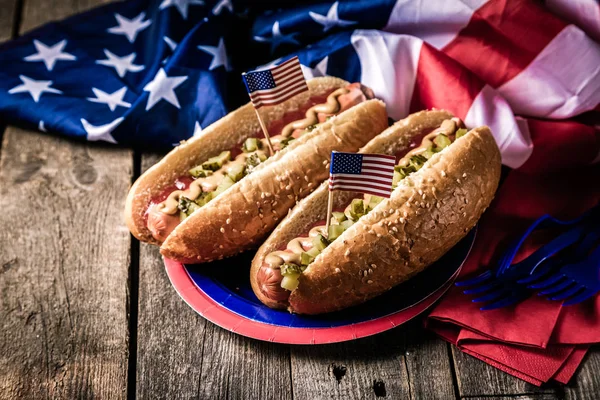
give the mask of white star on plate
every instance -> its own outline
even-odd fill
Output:
[[[146,108],[146,111],[150,110],[156,103],[163,99],[180,109],[180,105],[174,91],[173,90],[189,78],[186,76],[168,77],[163,69],[161,68],[156,75],[155,78],[144,87],[144,91],[150,92]]]
[[[264,37],[258,36],[254,36],[254,40],[261,42],[265,42],[270,43],[271,47],[270,51],[273,53],[278,46],[285,43],[296,44],[300,44],[294,37],[298,33],[294,33],[287,35],[281,33],[278,20],[273,25],[271,38]]]
[[[227,72],[231,70],[228,60],[225,47],[223,38],[220,38],[219,41],[218,46],[198,46],[199,49],[211,54],[213,57],[212,61],[208,69],[211,70],[223,65]]]
[[[126,108],[130,108],[131,104],[122,100],[128,88],[124,87],[116,91],[111,94],[109,94],[101,90],[96,88],[91,88],[96,97],[94,98],[87,98],[87,100],[92,102],[105,104],[109,107],[111,111],[115,110],[117,106],[121,106]]]
[[[49,87],[52,85],[53,81],[35,80],[27,77],[23,75],[19,75],[19,77],[23,83],[9,90],[8,93],[12,94],[16,93],[27,92],[31,95],[35,102],[38,102],[41,96],[44,92],[62,94],[63,92],[57,89]]]
[[[46,128],[45,127],[44,121],[42,120],[40,120],[38,124],[38,130],[39,130],[43,132],[47,132]]]
[[[338,2],[332,3],[332,5],[328,11],[326,16],[313,12],[309,12],[310,17],[317,23],[323,26],[323,32],[326,32],[331,29],[337,26],[344,27],[353,25],[357,23],[356,21],[352,21],[340,19],[338,15]]]
[[[77,60],[74,55],[62,51],[67,44],[67,40],[63,40],[50,47],[35,39],[33,43],[38,53],[31,54],[23,59],[28,62],[43,61],[48,71],[52,70],[57,60]]]
[[[176,6],[178,10],[184,19],[187,19],[189,5],[203,5],[205,1],[199,0],[163,0],[159,7],[160,10],[167,8],[171,6]]]
[[[116,72],[121,78],[125,76],[126,72],[130,71],[133,72],[138,72],[144,69],[144,65],[137,65],[132,63],[136,56],[136,53],[132,53],[126,56],[121,57],[117,56],[106,49],[103,50],[107,58],[106,60],[97,60],[96,63],[99,64],[115,68]]]
[[[200,134],[202,130],[202,129],[198,121],[196,121],[195,124],[193,135],[194,136],[196,136]]]
[[[233,6],[231,0],[221,0],[213,7],[212,12],[215,15],[220,15],[223,10],[224,9],[228,9],[232,14],[233,10]]]
[[[114,14],[119,26],[112,27],[108,29],[108,32],[115,34],[122,34],[126,36],[130,43],[134,42],[139,32],[147,28],[151,24],[151,20],[143,20],[145,16],[145,12],[141,12],[139,15],[132,19],[128,19],[117,13]]]
[[[112,143],[117,143],[117,141],[113,138],[111,134],[114,129],[125,119],[122,117],[116,119],[112,122],[104,125],[98,126],[91,125],[88,121],[83,118],[80,120],[87,134],[87,141],[104,141]]]
[[[327,75],[326,71],[328,63],[328,55],[320,61],[320,62],[316,64],[314,68],[308,67],[301,64],[302,69],[306,79],[317,77],[322,77]]]

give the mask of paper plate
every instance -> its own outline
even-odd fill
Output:
[[[346,341],[379,333],[404,323],[424,311],[440,298],[452,284],[469,253],[475,238],[475,229],[438,261],[415,277],[367,303],[338,312],[314,316],[305,316],[268,308],[257,299],[250,286],[249,275],[249,266],[254,254],[250,252],[240,256],[209,264],[195,265],[186,265],[164,258],[167,274],[176,290],[186,303],[206,319],[227,330],[256,339],[287,344],[319,344]]]

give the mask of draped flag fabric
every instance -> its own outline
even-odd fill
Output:
[[[225,0],[134,0],[110,4],[45,26],[0,46],[0,116],[2,121],[53,133],[132,146],[170,147],[191,136],[248,100],[239,73],[266,64],[270,66],[297,54],[307,77],[333,75],[368,85],[387,104],[390,117],[398,119],[413,111],[433,107],[449,109],[470,125],[489,124],[502,151],[504,165],[516,168],[537,157],[537,150],[545,151],[549,134],[562,145],[577,151],[577,157],[568,163],[587,164],[599,157],[597,132],[588,119],[572,119],[585,113],[597,118],[600,99],[600,22],[600,7],[595,0],[549,0],[544,3],[528,0],[433,0],[428,2],[397,0],[314,2],[300,4]]]

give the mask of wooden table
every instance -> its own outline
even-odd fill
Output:
[[[419,320],[376,336],[341,344],[317,346],[292,346],[260,342],[225,331],[197,315],[178,296],[169,283],[157,248],[133,241],[123,222],[122,209],[128,188],[141,171],[153,164],[160,155],[141,154],[122,148],[76,142],[40,133],[9,127],[0,131],[3,135],[0,156],[0,332],[0,399],[159,398],[319,399],[323,398],[366,399],[378,397],[428,399],[507,397],[543,399],[552,398],[600,399],[600,350],[591,351],[571,385],[538,388],[499,371],[457,350],[422,329]],[[97,0],[0,0],[0,41],[12,38],[48,21],[85,10],[102,2]]]

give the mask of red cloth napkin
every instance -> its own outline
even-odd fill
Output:
[[[478,305],[471,302],[472,296],[464,295],[459,287],[453,287],[426,319],[426,326],[443,338],[459,347],[462,351],[506,372],[538,386],[551,380],[567,383],[581,362],[590,344],[600,342],[600,296],[575,306],[562,307],[560,302],[550,301],[535,295],[515,306],[496,310],[480,311]],[[547,161],[546,165],[526,165],[519,169],[508,172],[498,191],[495,201],[481,220],[474,247],[461,272],[460,280],[473,276],[489,268],[506,247],[507,242],[523,232],[530,223],[545,213],[561,218],[573,218],[600,202],[600,167],[594,166],[576,169],[550,172],[547,157],[540,157],[539,162]],[[515,261],[524,258],[547,241],[548,232],[534,234],[519,253]],[[571,146],[572,155],[577,154],[576,146]]]

